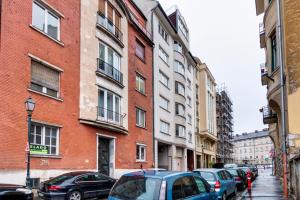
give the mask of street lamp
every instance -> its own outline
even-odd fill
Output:
[[[25,107],[27,112],[28,122],[28,135],[27,150],[27,167],[26,182],[26,186],[29,187],[30,187],[30,137],[31,121],[31,117],[35,107],[35,103],[31,97],[29,97],[25,102]]]

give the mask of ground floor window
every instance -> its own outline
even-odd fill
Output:
[[[32,148],[35,147],[34,153],[32,154],[39,154],[39,152],[35,149],[38,148],[47,150],[47,152],[43,152],[39,151],[43,154],[54,155],[58,155],[59,151],[59,129],[58,127],[50,126],[38,123],[32,123],[30,133],[30,144]]]
[[[142,162],[146,161],[146,145],[142,144],[137,144],[136,149],[136,160],[138,161],[142,161]]]

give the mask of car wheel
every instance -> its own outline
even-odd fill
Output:
[[[226,193],[224,192],[222,196],[222,200],[226,200]]]
[[[68,197],[68,200],[81,200],[82,198],[81,193],[78,191],[74,191],[70,193]]]

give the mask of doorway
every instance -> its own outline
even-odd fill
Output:
[[[104,174],[108,176],[110,176],[110,139],[99,137],[98,138],[98,170],[99,172]]]

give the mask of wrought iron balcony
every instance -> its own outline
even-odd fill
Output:
[[[273,111],[267,106],[264,107],[260,110],[263,114],[263,122],[264,124],[268,124],[277,123],[278,121],[277,114]]]
[[[105,30],[109,33],[117,40],[121,43],[123,44],[123,34],[111,21],[107,18],[106,18],[104,14],[100,12],[98,12],[97,21],[97,25],[104,29]]]
[[[123,74],[118,70],[111,65],[112,64],[107,63],[101,59],[98,58],[97,61],[97,72],[98,72],[112,79],[122,85],[123,85]]]
[[[266,41],[265,32],[265,28],[263,23],[261,23],[259,24],[259,28],[260,42],[260,46],[261,48],[265,48],[266,46]]]
[[[111,110],[101,107],[97,107],[97,121],[101,121],[103,122],[112,124],[123,127],[123,118],[126,116],[116,112],[115,112]]]

